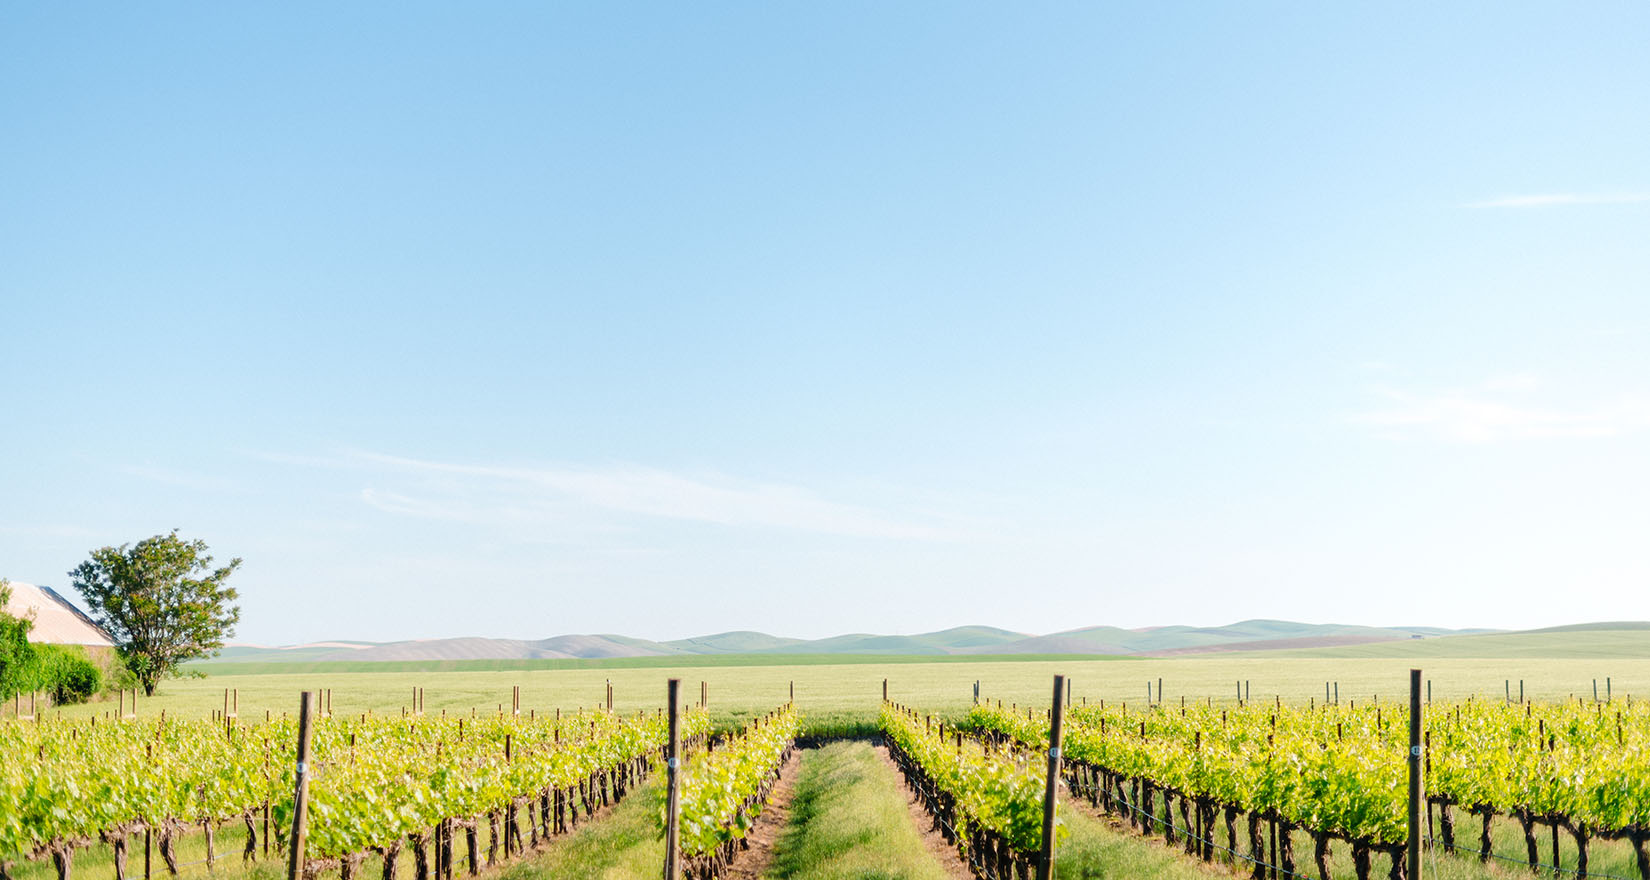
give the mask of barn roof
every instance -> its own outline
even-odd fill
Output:
[[[34,624],[29,634],[29,640],[36,643],[84,645],[88,646],[113,647],[110,636],[79,609],[51,588],[12,581],[8,585],[12,593],[5,607],[5,613],[20,617],[33,613]]]

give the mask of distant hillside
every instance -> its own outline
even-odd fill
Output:
[[[1268,652],[1263,656],[1338,658],[1545,658],[1561,659],[1614,658],[1650,658],[1650,623],[1632,622],[1610,624],[1569,626],[1508,633],[1472,634],[1347,646],[1305,648]]]
[[[664,644],[684,653],[703,654],[744,653],[764,653],[777,651],[790,646],[805,643],[799,639],[778,637],[752,631],[734,631],[712,635],[668,642]]]
[[[451,661],[541,659],[586,659],[657,656],[679,653],[659,643],[616,635],[564,635],[535,641],[473,637],[401,641],[386,643],[350,642],[330,642],[279,648],[237,645],[226,646],[213,660],[223,662],[368,662]]]
[[[1464,634],[1484,630],[1447,630],[1430,627],[1380,628],[1354,625],[1310,624],[1276,620],[1256,619],[1219,627],[1168,626],[1134,630],[1107,626],[1092,627],[1018,640],[981,649],[979,653],[1065,653],[1167,656],[1182,654],[1270,650],[1409,640],[1416,636],[1429,637]]]
[[[1288,650],[1344,650],[1418,642],[1441,642],[1487,631],[1408,627],[1388,628],[1266,620],[1250,620],[1219,627],[1168,626],[1142,629],[1097,626],[1038,636],[985,626],[966,626],[917,635],[849,634],[813,640],[782,637],[754,631],[732,631],[663,643],[613,634],[563,635],[537,641],[472,637],[378,643],[334,641],[290,647],[228,646],[215,660],[241,662],[396,662],[564,659],[771,654],[786,655],[977,655],[1074,654],[1133,656],[1166,656],[1228,652],[1272,652]],[[1596,625],[1559,628],[1578,637]],[[1636,624],[1604,624],[1596,626],[1630,627]]]

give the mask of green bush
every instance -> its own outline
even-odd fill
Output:
[[[41,674],[41,663],[38,649],[28,641],[28,634],[32,627],[32,619],[12,617],[0,610],[0,700],[8,699],[15,695],[31,691]],[[0,609],[4,608],[5,601],[10,591],[6,581],[0,578]]]
[[[43,645],[38,647],[42,657],[41,672],[39,680],[40,689],[50,692],[54,704],[61,705],[85,702],[103,689],[103,673],[82,648],[74,646]]]

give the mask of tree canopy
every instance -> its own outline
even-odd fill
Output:
[[[89,559],[70,572],[74,585],[90,607],[92,617],[115,640],[127,665],[147,694],[153,694],[160,680],[176,671],[183,662],[217,652],[240,618],[237,592],[225,582],[243,561],[235,557],[224,567],[214,568],[205,541],[181,539],[176,530],[131,544],[92,550]]]
[[[11,592],[9,582],[0,578],[0,699],[8,699],[17,694],[33,690],[38,676],[40,661],[36,648],[27,639],[32,626],[32,621],[26,617],[19,618],[6,613],[4,609]]]

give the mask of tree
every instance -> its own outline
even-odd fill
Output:
[[[36,648],[27,638],[34,622],[27,617],[15,617],[6,613],[4,609],[11,593],[8,581],[0,578],[0,699],[9,699],[16,694],[33,691],[39,674],[41,662]]]
[[[204,540],[184,541],[175,530],[131,544],[91,551],[91,558],[70,572],[75,587],[90,606],[92,618],[114,638],[124,660],[147,694],[152,695],[161,679],[176,672],[181,663],[218,651],[239,620],[238,592],[224,583],[243,561],[236,557],[226,566],[214,569]]]

